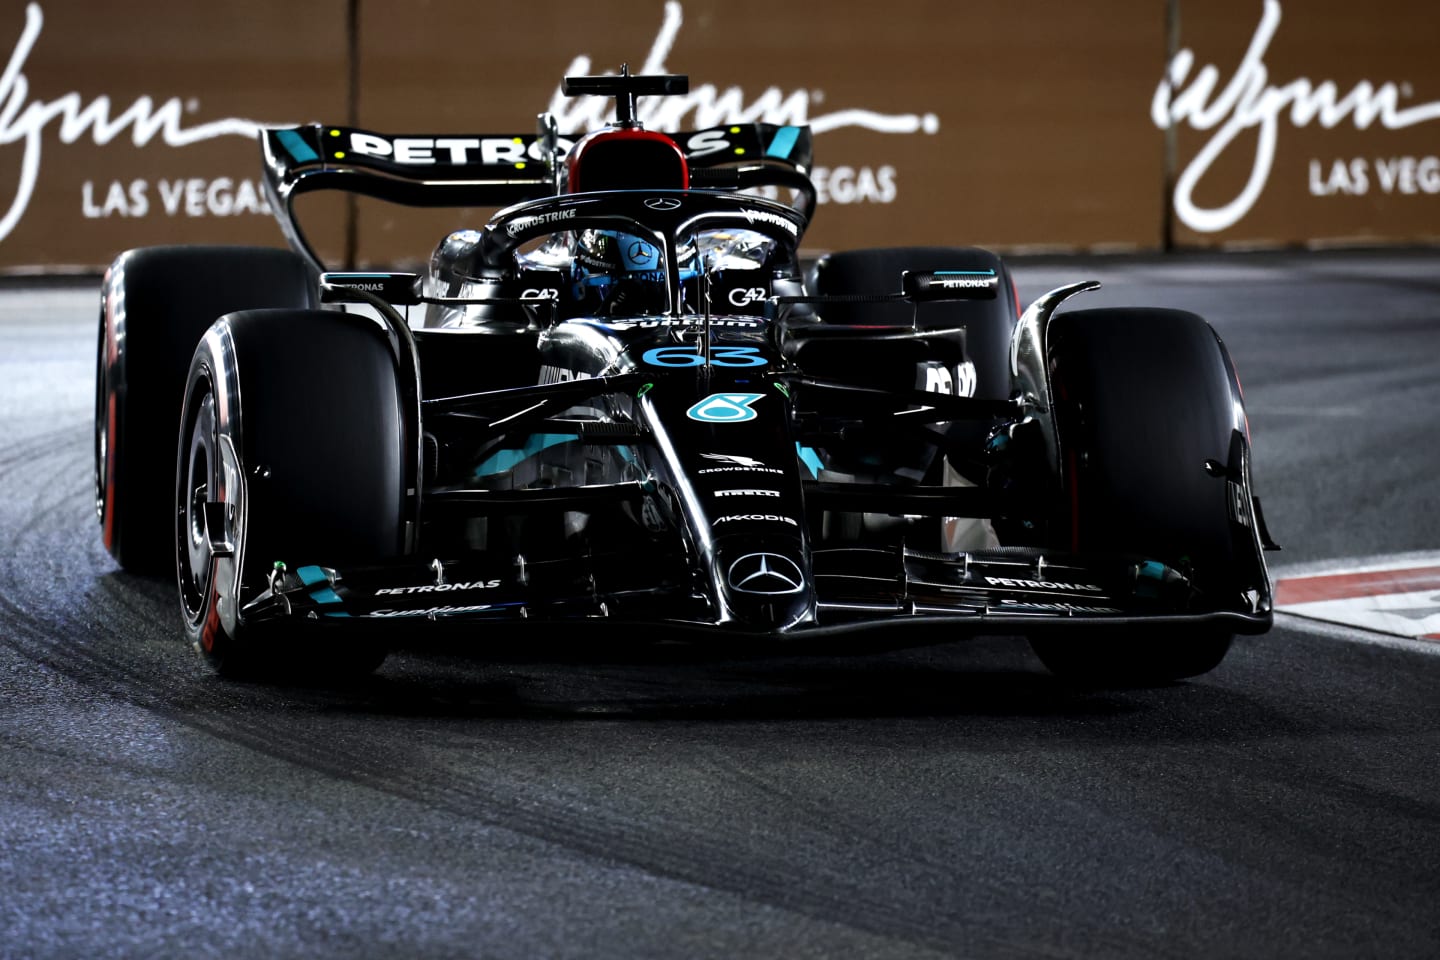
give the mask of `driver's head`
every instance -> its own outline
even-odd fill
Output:
[[[578,264],[590,272],[617,276],[623,273],[654,271],[662,268],[659,252],[653,244],[642,238],[618,231],[594,229],[580,230],[577,235],[575,257]]]
[[[625,232],[589,228],[577,231],[574,258],[574,273],[577,286],[577,297],[593,313],[606,315],[663,313],[666,306],[666,275],[662,252],[651,241]]]
[[[576,234],[573,265],[577,297],[583,309],[595,315],[653,315],[665,312],[668,302],[665,254],[648,240],[619,231],[584,229]],[[570,192],[629,190],[683,190],[689,187],[689,169],[684,152],[670,136],[641,128],[638,123],[628,123],[587,134],[572,147],[567,157],[567,185]]]

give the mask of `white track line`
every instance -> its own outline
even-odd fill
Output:
[[[1335,639],[1410,651],[1440,657],[1440,643],[1424,640],[1417,640],[1314,619],[1277,610],[1275,620],[1277,626]]]

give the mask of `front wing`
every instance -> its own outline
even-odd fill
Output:
[[[960,553],[932,553],[897,547],[817,549],[813,567],[816,602],[813,619],[769,636],[779,640],[930,624],[964,627],[969,633],[1030,633],[1040,629],[1144,623],[1210,623],[1241,633],[1264,633],[1273,621],[1267,597],[1236,597],[1229,608],[1205,603],[1182,573],[1157,562],[1134,558],[1047,555],[1030,549],[1006,548]],[[243,608],[246,619],[300,618],[333,624],[397,620],[445,623],[524,622],[646,624],[732,637],[752,632],[716,622],[698,582],[679,555],[625,564],[622,556],[588,556],[526,564],[522,556],[502,564],[464,563],[342,569],[278,564],[269,589]]]

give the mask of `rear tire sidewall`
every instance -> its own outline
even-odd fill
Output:
[[[315,275],[305,260],[291,251],[275,248],[196,245],[142,248],[125,252],[111,264],[102,281],[96,373],[94,476],[96,509],[106,549],[124,569],[141,574],[168,573],[173,557],[168,535],[173,459],[187,372],[196,344],[212,322],[225,313],[252,307],[310,307],[316,303]]]

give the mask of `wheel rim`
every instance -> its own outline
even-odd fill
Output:
[[[185,466],[176,489],[176,540],[181,600],[185,614],[192,625],[198,624],[205,614],[214,574],[214,564],[203,506],[210,500],[224,501],[224,491],[217,486],[216,429],[215,404],[209,381],[201,379],[196,385],[187,422],[188,447]]]

